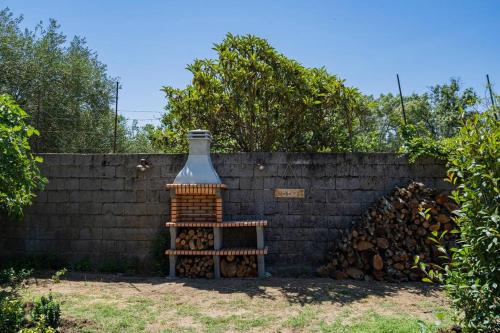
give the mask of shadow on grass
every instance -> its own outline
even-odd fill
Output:
[[[115,274],[104,274],[71,272],[64,276],[63,280],[111,283],[126,283],[139,291],[142,283],[160,288],[164,284],[175,284],[179,286],[208,291],[213,291],[223,294],[245,294],[250,297],[269,299],[285,298],[288,303],[304,305],[309,304],[327,303],[348,304],[372,296],[390,296],[402,291],[422,295],[429,295],[441,289],[437,286],[421,283],[387,283],[371,281],[371,282],[348,280],[341,281],[325,278],[274,278],[261,279],[251,278],[239,279],[235,278],[215,280],[201,279],[169,279],[162,277],[130,276]],[[51,277],[49,275],[39,277]]]

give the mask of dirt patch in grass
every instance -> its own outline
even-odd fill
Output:
[[[389,284],[373,282],[337,281],[329,279],[309,278],[233,279],[211,280],[169,280],[162,278],[148,278],[76,273],[70,273],[59,283],[55,284],[48,279],[33,280],[26,292],[26,298],[51,292],[62,304],[64,322],[63,332],[308,332],[376,332],[380,331],[419,332],[421,328],[431,332],[450,325],[452,321],[448,301],[440,289],[421,283]]]
[[[73,318],[70,316],[64,316],[61,320],[59,330],[59,332],[64,333],[72,333],[81,332],[86,330],[91,329],[96,326],[94,322],[90,320],[86,319],[77,318]]]

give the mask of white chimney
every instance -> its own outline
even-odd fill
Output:
[[[209,131],[199,129],[197,130],[193,130],[188,133],[189,149],[189,155],[186,163],[173,182],[175,184],[220,184],[221,181],[217,173],[213,167],[210,155],[210,142],[212,141],[212,137]]]

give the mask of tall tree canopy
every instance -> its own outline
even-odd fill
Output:
[[[391,94],[381,95],[377,98],[362,95],[354,88],[345,86],[344,81],[329,73],[323,68],[307,68],[279,53],[263,39],[253,36],[236,36],[229,34],[220,44],[215,44],[217,59],[197,59],[186,68],[194,75],[191,84],[182,90],[167,86],[163,88],[167,98],[167,112],[163,118],[161,128],[155,131],[156,144],[170,152],[184,151],[186,147],[185,133],[190,129],[205,128],[213,132],[216,151],[397,151],[402,146],[404,139],[401,107],[399,97]],[[408,122],[419,135],[439,139],[455,135],[459,127],[461,116],[475,110],[479,99],[472,89],[461,89],[458,80],[452,79],[449,83],[431,87],[427,93],[404,96]]]
[[[222,151],[344,151],[354,147],[354,138],[360,130],[360,118],[368,110],[360,100],[361,95],[356,89],[345,86],[343,81],[330,74],[323,68],[307,68],[279,53],[263,39],[253,36],[236,36],[228,34],[222,43],[214,45],[214,49],[218,55],[217,59],[197,59],[186,68],[193,74],[192,83],[184,89],[169,87],[163,87],[168,100],[167,113],[162,120],[163,124],[160,139],[167,151],[181,151],[186,148],[185,135],[188,130],[202,128],[210,130],[214,137],[215,149]]]
[[[87,47],[84,38],[76,37],[68,43],[66,36],[60,32],[58,24],[53,20],[45,27],[40,23],[33,31],[20,29],[22,17],[14,17],[8,9],[0,10],[0,93],[10,94],[30,116],[29,122],[40,131],[40,136],[34,140],[34,148],[40,152],[111,152],[113,143],[114,113],[110,107],[114,100],[114,79],[107,74],[106,66],[99,61],[96,53]],[[121,117],[118,132],[118,144],[120,148],[126,144],[125,120]]]
[[[407,129],[411,130],[414,135],[435,140],[452,137],[459,131],[464,117],[468,117],[473,113],[477,113],[480,100],[471,87],[463,89],[457,79],[451,79],[448,83],[430,87],[428,91],[422,94],[414,94],[403,97],[408,125]],[[366,151],[397,151],[403,143],[402,130],[404,128],[400,97],[389,93],[375,98],[371,96],[367,97],[365,101],[370,108],[370,121],[366,122],[366,129],[363,139],[368,142]]]

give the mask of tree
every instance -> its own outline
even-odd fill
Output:
[[[227,34],[225,39],[213,48],[217,53],[217,59],[197,59],[186,68],[193,74],[192,83],[184,89],[177,89],[169,86],[163,88],[168,100],[167,113],[163,118],[161,130],[155,139],[165,150],[173,152],[186,150],[186,132],[192,129],[201,128],[210,130],[214,138],[214,149],[220,151],[343,151],[354,149],[355,138],[360,132],[360,119],[368,110],[361,101],[361,95],[356,89],[345,86],[343,81],[330,74],[323,68],[307,68],[279,53],[263,39],[251,35],[241,36]]]
[[[430,113],[429,126],[429,130],[433,138],[444,138],[451,137],[457,134],[461,127],[461,118],[474,112],[479,101],[478,97],[472,88],[467,88],[462,91],[458,80],[452,78],[449,84],[445,85],[438,85],[431,87],[431,91],[429,95],[429,99],[432,112]]]
[[[40,23],[33,31],[21,29],[22,17],[15,18],[8,9],[0,10],[0,93],[9,93],[30,116],[27,121],[38,129],[42,135],[32,142],[37,152],[111,152],[113,144],[114,113],[110,106],[114,102],[115,80],[108,76],[106,66],[99,61],[96,53],[87,47],[84,38],[75,37],[68,43],[65,35],[60,32],[60,27],[54,19],[45,27]],[[124,143],[127,139],[124,119],[120,117],[118,132],[119,136],[118,143]]]
[[[31,203],[36,191],[42,189],[46,181],[40,174],[37,163],[42,162],[42,158],[34,156],[31,152],[28,140],[31,136],[39,134],[37,130],[27,124],[27,113],[17,105],[9,95],[0,95],[0,151],[1,155],[0,164],[0,212],[11,217],[20,218],[23,214],[23,208]]]
[[[458,80],[452,78],[449,83],[430,87],[428,92],[421,94],[414,94],[403,97],[408,125],[403,124],[401,105],[399,97],[391,94],[381,95],[377,98],[368,97],[372,118],[371,127],[364,132],[379,139],[374,146],[373,150],[397,151],[404,147],[411,138],[417,137],[425,146],[426,142],[453,137],[459,129],[463,119],[468,117],[475,112],[480,100],[472,88],[462,89]]]
[[[121,143],[122,151],[133,153],[154,153],[158,151],[153,145],[156,128],[153,124],[147,124],[141,127],[137,125],[137,120],[134,120],[131,127],[127,129],[125,142]]]

